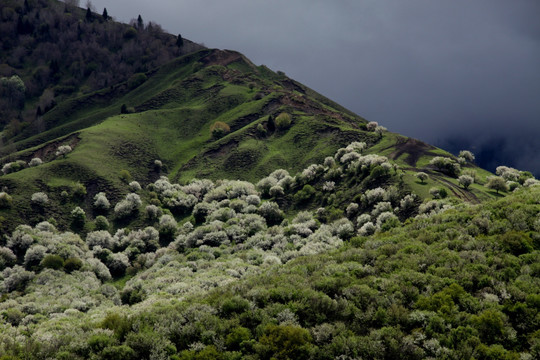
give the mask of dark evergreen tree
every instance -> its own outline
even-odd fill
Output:
[[[106,8],[104,8],[102,16],[105,21],[107,21],[109,18],[108,13]]]
[[[178,34],[178,35],[177,39],[176,44],[178,47],[182,47],[184,44],[183,38],[182,38],[181,34]]]
[[[139,30],[143,30],[144,28],[144,23],[142,18],[140,14],[138,16],[137,22],[137,26]]]
[[[92,12],[90,8],[91,7],[88,7],[86,13],[86,17],[85,15],[86,20],[90,22],[91,20],[92,22],[93,16]]]

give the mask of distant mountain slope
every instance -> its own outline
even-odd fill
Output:
[[[0,126],[5,143],[15,137],[19,139],[41,132],[49,127],[40,116],[67,99],[115,85],[129,79],[135,74],[147,72],[179,56],[203,48],[189,41],[166,33],[156,23],[146,23],[141,19],[129,25],[116,22],[105,13],[99,14],[54,0],[9,0],[0,2],[0,78],[4,78],[0,87]],[[17,85],[16,79],[22,80],[22,90]],[[129,83],[138,81],[136,75]]]
[[[436,156],[454,158],[451,154],[418,141],[367,126],[367,121],[284,75],[275,73],[263,66],[256,66],[237,51],[206,49],[182,57],[145,74],[136,86],[126,82],[85,95],[65,100],[42,116],[48,130],[29,137],[19,136],[13,146],[20,150],[4,158],[4,163],[20,160],[28,163],[37,156],[45,164],[0,177],[0,182],[19,196],[21,204],[28,203],[32,193],[41,190],[61,193],[58,183],[64,186],[79,182],[89,190],[85,198],[89,201],[100,190],[121,194],[123,186],[120,174],[125,172],[144,185],[156,179],[159,174],[152,170],[154,161],[159,160],[165,165],[162,169],[172,180],[187,181],[195,177],[215,179],[227,178],[257,181],[279,167],[295,173],[334,154],[336,150],[356,141],[366,142],[369,153],[384,155],[401,168],[403,184],[427,198],[431,197],[428,191],[433,186],[447,187],[449,195],[475,202],[492,197],[478,184],[462,190],[457,181],[440,172],[434,172],[427,184],[419,184],[415,176],[418,171],[434,171],[428,162]],[[73,150],[66,158],[56,156],[56,148],[68,144]],[[467,163],[465,167],[477,172],[477,182],[483,183],[488,173]],[[216,126],[225,128],[216,132],[211,129]]]

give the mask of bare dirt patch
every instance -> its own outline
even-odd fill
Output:
[[[226,66],[232,63],[242,60],[249,64],[249,61],[241,54],[237,52],[228,50],[216,50],[211,53],[205,57],[200,60],[206,65],[217,65]]]
[[[76,133],[71,135],[66,138],[48,143],[26,156],[24,160],[28,162],[33,158],[39,158],[46,162],[52,160],[56,158],[55,154],[59,146],[64,145],[69,145],[73,149],[76,147],[80,140],[79,133]]]

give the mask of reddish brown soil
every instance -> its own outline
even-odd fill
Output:
[[[25,161],[29,161],[33,158],[37,157],[41,159],[45,162],[52,160],[57,157],[55,154],[59,146],[64,145],[70,145],[73,150],[77,145],[80,140],[79,133],[75,133],[61,140],[51,142],[46,144],[24,158]]]
[[[206,65],[217,65],[226,66],[237,61],[241,61],[242,60],[249,64],[251,64],[243,55],[237,52],[228,50],[217,50],[200,60]]]

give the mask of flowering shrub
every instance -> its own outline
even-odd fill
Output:
[[[32,193],[31,202],[37,205],[42,206],[46,205],[48,203],[49,199],[46,193],[42,192],[38,192],[33,194]]]
[[[110,203],[107,198],[105,193],[103,192],[98,192],[94,197],[94,208],[97,210],[107,211],[110,207]]]
[[[40,158],[35,157],[37,158],[32,158],[29,163],[28,162],[29,167],[35,167],[40,165],[44,163],[43,162]]]
[[[140,196],[134,193],[131,193],[126,196],[126,198],[115,205],[114,212],[117,217],[122,218],[130,216],[134,213],[138,211],[140,206],[142,205],[142,200],[141,202]]]
[[[67,154],[71,152],[72,150],[71,146],[69,145],[62,145],[60,146],[59,146],[55,154],[57,157],[61,156],[65,158]]]

